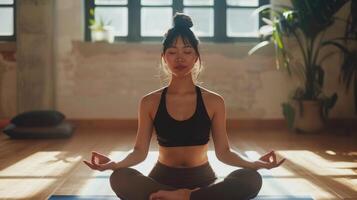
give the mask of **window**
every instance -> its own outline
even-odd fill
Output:
[[[262,24],[261,15],[252,15],[253,11],[260,6],[269,3],[269,0],[90,0],[86,1],[86,40],[89,41],[90,37],[89,23],[90,19],[102,20],[104,24],[109,23],[115,27],[116,40],[138,41],[149,40],[161,40],[165,31],[172,26],[172,17],[175,12],[183,12],[188,14],[192,17],[194,24],[193,31],[198,35],[201,40],[205,40],[221,42],[236,41],[258,41],[258,29]]]
[[[15,4],[14,0],[0,0],[0,41],[15,41]]]

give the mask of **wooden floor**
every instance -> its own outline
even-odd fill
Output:
[[[10,140],[4,134],[0,134],[0,199],[46,199],[53,194],[81,194],[102,195],[113,194],[108,183],[109,172],[93,172],[82,163],[82,159],[89,157],[91,150],[95,150],[108,154],[113,158],[120,159],[131,149],[135,136],[135,130],[127,130],[123,131],[109,130],[78,129],[72,138],[59,140]],[[357,199],[357,133],[338,131],[329,131],[315,135],[298,134],[287,131],[260,130],[248,131],[230,131],[229,135],[231,143],[233,149],[254,159],[266,151],[275,149],[280,157],[288,158],[286,163],[279,168],[272,170],[260,170],[264,180],[260,194],[267,195],[279,194],[300,195],[309,195],[317,200],[330,199]],[[147,174],[156,161],[157,153],[157,143],[153,137],[150,154],[142,164],[134,167]],[[215,157],[211,142],[210,144],[209,159],[218,176],[223,177],[235,168],[220,163]]]

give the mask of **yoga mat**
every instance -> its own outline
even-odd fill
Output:
[[[119,200],[119,198],[115,196],[105,196],[89,195],[54,195],[50,197],[49,200]],[[308,196],[303,196],[285,195],[263,195],[255,198],[255,200],[312,200],[314,199]]]

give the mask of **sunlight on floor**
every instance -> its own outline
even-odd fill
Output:
[[[0,198],[28,198],[35,195],[40,192],[50,187],[56,187],[55,183],[60,179],[74,167],[81,160],[80,156],[71,157],[68,152],[52,151],[47,152],[38,152],[24,159],[19,161],[12,165],[0,171]]]
[[[336,178],[332,179],[343,185],[351,190],[354,190],[356,193],[357,195],[357,178],[353,179],[347,178]]]
[[[43,177],[35,178],[20,177],[15,179],[12,177],[8,179],[6,178],[0,177],[1,181],[0,182],[0,199],[28,199],[32,196],[34,196],[42,191],[47,189],[51,185],[55,183],[56,179],[57,178],[47,178]],[[16,187],[13,186],[16,185]],[[8,188],[11,187],[11,189]]]
[[[50,175],[51,176],[61,176],[62,174],[67,172],[69,168],[81,160],[81,156],[72,157],[66,156],[67,152],[53,151],[47,152],[38,152],[22,160],[21,160],[14,164],[0,171],[0,177],[7,176],[14,176],[21,177],[32,176],[41,177]]]
[[[318,187],[311,191],[315,198],[320,198],[324,199],[337,198],[338,194],[334,194],[333,190],[338,190],[340,187],[339,196],[343,192],[345,197],[347,196],[356,197],[357,192],[357,188],[356,181],[352,179],[342,177],[347,176],[352,177],[357,175],[357,173],[352,169],[357,167],[357,163],[353,162],[340,162],[332,161],[328,160],[317,154],[313,152],[304,150],[289,150],[287,151],[280,151],[279,154],[288,159],[291,164],[289,165],[289,169],[293,170],[302,175],[308,178],[314,182],[309,181],[313,186],[313,188]],[[324,152],[330,156],[331,156],[331,152]],[[327,192],[325,194],[321,193],[321,191]],[[313,175],[316,178],[311,179]],[[303,186],[306,188],[306,185]],[[334,155],[332,152],[332,156]],[[334,160],[338,160],[337,158]]]
[[[319,155],[316,154],[316,153],[304,150],[305,151],[282,151],[281,154],[295,164],[300,167],[302,167],[312,173],[318,175],[323,176],[327,176],[356,175],[356,173],[351,169],[347,169],[350,168],[355,168],[357,167],[357,163],[353,162],[336,162],[327,160]]]

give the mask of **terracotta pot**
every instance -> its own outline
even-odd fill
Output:
[[[323,121],[322,114],[322,106],[320,102],[318,101],[301,101],[301,103],[300,104],[297,100],[295,103],[295,112],[294,129],[298,131],[309,133],[317,133],[323,130],[325,126],[324,119]]]

